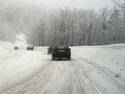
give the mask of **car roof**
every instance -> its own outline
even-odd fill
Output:
[[[57,49],[66,49],[70,47],[66,46],[68,47],[64,46],[60,46],[56,47],[53,48]]]

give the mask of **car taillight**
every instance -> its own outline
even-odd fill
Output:
[[[55,49],[54,51],[53,49],[53,53],[56,53]]]
[[[66,50],[67,53],[70,53],[70,50]]]

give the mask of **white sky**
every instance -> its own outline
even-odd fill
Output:
[[[79,8],[91,9],[95,8],[93,9],[99,9],[106,6],[110,6],[111,5],[111,1],[109,0],[46,0],[47,2],[45,3],[50,5],[51,4],[54,6],[67,6]]]
[[[34,0],[35,2],[39,2],[45,5],[45,6],[52,7],[64,7],[65,6],[75,8],[90,9],[98,10],[104,7],[111,7],[112,5],[112,1],[110,0]]]
[[[1,1],[7,1],[9,3],[15,1],[17,2],[15,3],[20,3],[17,1],[25,2],[23,3],[36,4],[45,6],[49,8],[61,7],[65,7],[66,6],[67,7],[85,9],[89,9],[100,10],[102,8],[107,7],[111,7],[112,5],[112,0],[0,0]]]

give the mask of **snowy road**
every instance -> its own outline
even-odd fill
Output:
[[[17,79],[20,79],[19,83],[18,80],[13,80],[18,83],[15,83],[13,86],[11,82],[9,86],[11,87],[1,89],[0,94],[125,94],[125,88],[124,79],[114,77],[114,76],[111,71],[110,71],[105,67],[95,63],[91,61],[87,58],[82,58],[79,56],[73,53],[72,56],[72,60],[70,61],[71,60],[65,61],[67,60],[59,61],[52,61],[50,56],[44,53],[42,54],[36,51],[37,52],[24,52],[26,51],[22,52],[20,54],[25,53],[25,55],[19,55],[20,59],[17,57],[19,61],[31,62],[29,63],[32,64],[36,64],[33,62],[39,62],[38,65],[41,63],[43,64],[40,67],[36,66],[33,65],[28,69],[22,69],[26,71],[25,75],[26,74],[29,73],[34,75],[28,75],[24,77],[21,76]],[[37,71],[33,72],[28,72],[32,67],[32,70],[31,71],[36,69],[33,69],[33,67],[37,67]],[[26,80],[21,80],[21,79],[25,79]],[[41,62],[44,61],[44,63]],[[15,74],[15,75],[19,76],[16,74]]]
[[[27,81],[13,88],[8,90],[9,91],[2,93],[5,94],[92,94],[94,91],[94,94],[101,94],[91,82],[86,78],[82,72],[80,72],[80,67],[75,65],[75,64],[76,63],[72,62],[73,60],[71,61],[50,61],[39,73]]]

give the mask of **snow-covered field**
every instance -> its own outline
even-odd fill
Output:
[[[24,49],[17,50],[13,50],[13,45],[8,43],[0,43],[0,94],[125,94],[125,44],[121,44],[105,46],[81,47],[72,47],[72,60],[70,61],[63,60],[61,61],[52,61],[50,55],[47,55],[47,47],[38,47],[33,51],[27,51]]]

